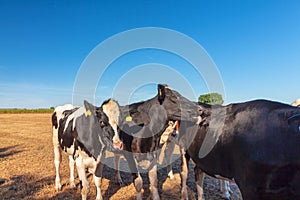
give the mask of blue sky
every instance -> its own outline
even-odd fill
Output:
[[[137,0],[127,1],[49,1],[29,0],[25,1],[7,0],[0,0],[0,108],[30,108],[55,106],[72,102],[73,87],[80,67],[88,55],[102,42],[114,35],[130,29],[146,27],[159,27],[174,30],[186,35],[196,41],[203,47],[213,60],[217,67],[223,80],[225,91],[225,104],[261,98],[290,103],[300,96],[299,81],[300,69],[300,2],[296,0],[277,0],[263,1],[257,0],[239,1],[235,0],[223,1],[212,0],[200,1],[141,1]],[[173,87],[193,100],[201,94],[209,92],[203,79],[185,60],[173,54],[155,49],[137,50],[121,56],[112,63],[100,79],[95,96],[98,106],[104,100],[112,96],[118,99],[122,105],[128,101],[127,97],[130,93],[130,102],[149,98],[156,94],[155,82],[149,82],[134,88],[128,88],[119,81],[129,72],[144,64],[155,63],[166,66],[179,73],[192,87],[195,96],[188,95],[184,87]],[[142,80],[151,75],[140,73],[136,78]]]

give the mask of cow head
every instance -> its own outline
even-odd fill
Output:
[[[78,135],[77,139],[81,142],[90,153],[96,158],[103,152],[104,147],[107,146],[110,148],[112,139],[114,135],[114,131],[112,127],[109,122],[108,118],[104,112],[88,102],[84,100],[84,107],[82,107],[75,112],[75,115],[78,115],[76,122],[76,128]]]
[[[109,124],[109,119],[108,117],[105,113],[102,108],[96,107],[96,109],[95,111],[98,122],[100,126],[104,132],[103,135],[111,141],[113,140],[114,134],[115,136],[114,130],[110,123]]]
[[[199,106],[193,102],[184,97],[176,91],[171,89],[167,85],[159,84],[158,87],[158,92],[157,99],[160,105],[162,105],[167,112],[168,118],[170,120],[178,120],[191,121],[195,121],[195,123],[199,123],[201,120],[199,108]]]
[[[118,127],[120,115],[120,107],[116,100],[110,99],[108,100],[103,102],[103,103],[100,108],[106,115],[108,118],[109,122],[112,127],[114,131],[114,135],[112,140],[113,144],[113,146],[115,149],[122,150],[123,148],[123,144],[121,140],[120,139],[118,131]]]

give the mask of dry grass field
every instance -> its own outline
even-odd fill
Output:
[[[51,114],[46,114],[39,113],[35,114],[0,114],[0,199],[80,199],[79,181],[76,177],[77,189],[69,189],[68,184],[69,175],[68,162],[68,157],[64,154],[61,168],[61,172],[63,187],[62,191],[57,192],[54,188],[55,170],[53,162],[52,133],[51,120]],[[105,199],[135,199],[135,190],[131,180],[131,175],[122,171],[121,176],[124,184],[121,186],[110,181],[115,170],[106,166],[104,168],[104,177],[102,180],[102,194]],[[160,189],[160,194],[162,199],[180,199],[180,178],[179,174],[180,164],[180,160],[174,162],[175,180],[168,180],[166,173],[166,168],[160,169],[158,174]],[[206,177],[204,188],[206,199],[221,199],[218,180]],[[195,199],[194,195],[195,187],[193,173],[190,171],[188,185],[189,187],[190,199]],[[147,174],[142,174],[144,181],[144,199],[150,199],[149,182],[147,178]],[[92,182],[92,176],[89,177],[91,185],[89,199],[95,199],[95,188]],[[231,187],[235,192],[232,199],[241,199],[237,186],[232,183]],[[189,167],[193,169],[192,162]],[[125,161],[121,162],[126,165]]]

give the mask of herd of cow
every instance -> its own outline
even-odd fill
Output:
[[[74,179],[74,164],[76,166],[81,185],[81,191],[82,199],[86,199],[89,189],[86,171],[92,172],[97,190],[97,199],[102,199],[100,187],[101,183],[102,171],[106,150],[114,153],[116,171],[114,177],[116,181],[121,181],[119,170],[119,159],[122,154],[127,160],[137,194],[137,199],[142,199],[143,182],[139,172],[139,168],[148,169],[152,199],[160,199],[158,190],[157,167],[161,148],[160,143],[161,137],[171,121],[179,125],[178,132],[175,139],[181,150],[182,167],[181,172],[181,199],[188,199],[186,180],[187,182],[188,164],[190,158],[195,164],[195,177],[198,199],[203,199],[203,180],[205,174],[228,181],[234,181],[238,186],[244,199],[290,199],[300,199],[300,109],[296,101],[294,106],[266,100],[258,100],[224,106],[218,105],[213,106],[201,103],[192,102],[167,86],[159,83],[157,95],[149,100],[124,106],[120,106],[114,99],[106,100],[99,108],[86,101],[82,107],[67,105],[57,107],[52,116],[54,155],[54,161],[56,170],[55,189],[61,190],[59,166],[61,161],[61,152],[65,150],[69,154],[70,176],[70,186],[75,188]],[[224,196],[230,200],[230,188],[225,183]],[[168,159],[171,154],[166,154]]]

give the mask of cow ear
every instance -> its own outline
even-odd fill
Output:
[[[165,89],[166,85],[160,84],[158,84],[158,100],[160,104],[162,104],[165,98]]]
[[[86,115],[88,116],[92,114],[92,113],[96,113],[96,107],[92,104],[85,100],[84,101],[84,106],[86,110]]]

